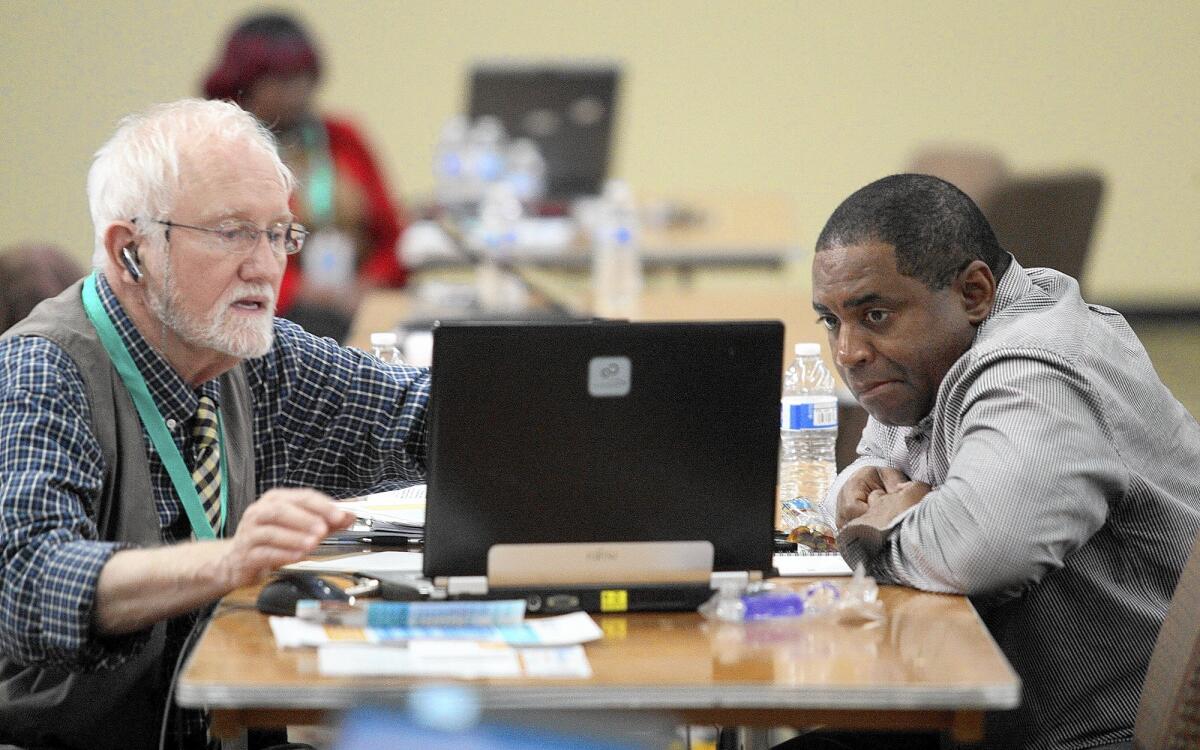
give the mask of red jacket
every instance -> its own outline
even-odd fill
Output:
[[[382,174],[364,140],[355,127],[343,120],[324,118],[336,182],[350,181],[357,185],[366,198],[364,222],[369,245],[367,256],[359,272],[359,279],[369,285],[397,287],[406,283],[407,270],[396,258],[396,246],[403,228],[403,209],[391,196]],[[278,311],[281,315],[290,308],[299,288],[301,272],[300,257],[289,256],[278,299]],[[304,208],[293,198],[293,209],[301,223],[305,223]]]

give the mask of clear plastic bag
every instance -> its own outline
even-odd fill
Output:
[[[818,553],[836,552],[836,532],[831,522],[816,508],[805,498],[794,498],[783,503],[780,510],[780,522],[782,527],[788,530],[787,541],[797,544],[799,550]]]
[[[748,622],[786,618],[834,617],[844,621],[870,622],[882,620],[884,616],[883,602],[878,599],[878,588],[873,578],[868,577],[860,564],[851,578],[843,581],[824,580],[797,586],[789,584],[759,584],[752,587],[739,584],[723,586],[697,610],[705,619],[722,622]]]

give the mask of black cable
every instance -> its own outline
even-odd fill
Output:
[[[165,750],[166,737],[176,686],[183,662],[193,646],[196,639],[210,619],[219,601],[200,611],[189,632],[182,644],[179,653],[176,658],[164,704],[162,719],[160,726],[159,750]],[[176,735],[176,746],[181,749],[181,735],[177,730]],[[169,628],[169,620],[165,627]]]

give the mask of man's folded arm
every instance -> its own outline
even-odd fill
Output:
[[[928,493],[919,504],[882,525],[839,537],[849,559],[868,559],[868,568],[882,577],[923,589],[1003,598],[1015,595],[1061,566],[1066,555],[1084,544],[1106,521],[1110,500],[1124,493],[1129,474],[1113,445],[1101,401],[1056,354],[1029,357],[998,357],[975,368],[973,375],[956,385],[964,405],[960,414],[960,436],[945,482]]]

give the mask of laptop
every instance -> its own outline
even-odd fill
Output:
[[[621,585],[627,609],[694,608],[708,593],[713,573],[759,578],[771,571],[783,326],[781,322],[632,322],[599,321],[550,323],[447,323],[434,327],[424,562],[424,575],[454,594],[569,590],[562,609],[602,609],[604,594]]]
[[[578,197],[598,194],[607,175],[620,73],[616,63],[580,61],[533,62],[503,60],[475,62],[470,74],[468,111],[472,121],[485,114],[499,117],[510,137],[532,139],[538,146],[546,162],[546,198],[551,201],[568,201]]]

